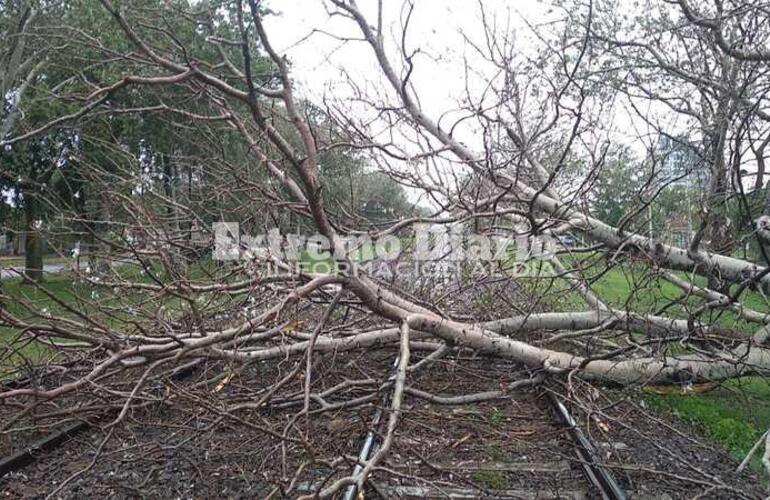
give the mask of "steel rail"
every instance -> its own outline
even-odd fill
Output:
[[[19,451],[4,458],[0,458],[0,479],[9,473],[18,471],[32,463],[43,454],[52,451],[66,443],[77,435],[91,428],[98,422],[110,416],[118,413],[117,409],[111,408],[94,415],[88,420],[83,419],[62,427],[51,432]],[[192,374],[195,367],[200,363],[195,363],[180,367],[169,376],[173,380],[182,380]],[[7,381],[3,381],[2,385],[14,387],[29,384],[29,380],[23,378]]]
[[[0,461],[0,478],[4,477],[6,474],[17,471],[26,466],[32,463],[42,454],[53,450],[68,441],[74,436],[91,427],[92,424],[84,420],[71,424],[53,432],[33,443],[26,448],[1,460]]]
[[[369,458],[377,446],[376,437],[377,435],[376,430],[380,425],[384,411],[390,397],[390,391],[385,391],[372,419],[372,422],[363,442],[351,473],[351,477],[355,477],[363,471],[364,464]],[[343,496],[343,500],[354,500],[356,494],[358,489],[356,482],[347,487]],[[386,386],[392,384],[396,377],[396,370],[399,364],[401,356],[397,355],[391,368],[391,372],[385,384]]]
[[[599,460],[596,448],[582,430],[557,395],[549,391],[548,396],[560,420],[566,425],[575,444],[577,454],[586,477],[601,495],[603,500],[627,500],[627,495],[617,482],[607,467]]]

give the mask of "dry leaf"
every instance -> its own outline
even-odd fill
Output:
[[[693,384],[686,387],[679,385],[667,385],[647,386],[642,389],[646,392],[661,395],[663,395],[697,393],[703,393],[715,389],[719,384],[716,382],[706,382],[708,383],[697,384]]]
[[[288,333],[293,331],[297,329],[305,323],[303,320],[298,320],[294,319],[296,320],[292,320],[283,327],[282,330],[284,333]]]
[[[212,391],[212,393],[217,393],[221,391],[227,383],[229,383],[231,379],[232,379],[234,374],[231,372],[226,376],[216,385]]]

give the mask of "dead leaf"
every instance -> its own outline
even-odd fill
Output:
[[[292,320],[283,327],[281,328],[282,332],[287,333],[291,332],[297,329],[305,323],[305,322],[306,321],[294,319],[296,320]]]
[[[212,393],[217,393],[221,391],[227,383],[229,383],[233,377],[234,374],[231,372],[226,376],[213,388]]]
[[[642,389],[646,392],[661,395],[683,394],[698,393],[704,393],[714,389],[720,384],[717,382],[706,382],[708,383],[692,384],[685,387],[681,385],[659,385],[647,386]]]
[[[716,388],[720,384],[717,382],[707,382],[709,383],[694,384],[690,386],[687,392],[692,393],[703,393],[708,392]]]

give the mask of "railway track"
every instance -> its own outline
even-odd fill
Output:
[[[600,459],[595,444],[590,440],[579,426],[559,397],[554,392],[549,392],[548,396],[555,412],[566,427],[574,442],[576,454],[579,458],[587,480],[591,483],[603,500],[626,500],[627,496],[625,491],[621,488],[611,472]]]
[[[586,498],[591,488],[602,498],[615,500],[625,499],[624,493],[596,457],[595,448],[580,431],[555,395],[550,395],[555,417],[545,416],[552,421],[545,429],[548,435],[564,434],[566,430],[552,427],[557,421],[567,426],[566,431],[572,434],[575,445],[574,450],[588,480],[581,480],[574,472],[575,468],[565,456],[552,460],[513,461],[497,459],[492,461],[468,460],[464,448],[473,443],[470,426],[459,438],[448,444],[448,449],[457,460],[444,463],[432,463],[432,474],[449,475],[461,480],[447,481],[440,477],[433,485],[400,483],[395,485],[375,478],[368,482],[367,489],[384,497],[423,498],[439,497],[446,498],[476,498],[480,496],[503,498],[550,498],[545,492],[553,492],[552,498]],[[70,423],[51,432],[20,450],[0,460],[0,479],[7,474],[23,471],[26,467],[66,444],[77,435],[85,432],[114,413],[106,411],[89,419]],[[359,463],[354,466],[353,475],[361,472],[360,464],[368,459],[377,449],[380,423],[386,413],[381,408],[387,408],[390,391],[385,390],[367,432],[362,438],[358,456]],[[471,413],[465,415],[449,405],[439,410],[446,413],[446,422],[459,421],[459,428],[478,419]],[[542,477],[536,482],[543,483],[542,476],[551,477],[553,483],[540,489],[527,487],[526,477]],[[516,475],[524,477],[522,484],[504,486],[500,479]],[[341,497],[345,500],[354,500],[358,497],[355,485],[345,489]],[[402,474],[415,474],[415,463],[407,460],[403,462]],[[492,425],[505,418],[498,407],[492,406]],[[175,379],[180,380],[190,375],[192,368],[175,373]],[[6,388],[17,387],[30,381],[20,381],[4,384]],[[533,414],[522,418],[525,423],[538,418]],[[531,432],[525,429],[517,431],[522,437]],[[434,414],[429,418],[442,420],[441,415]],[[469,454],[479,455],[478,450],[470,449]],[[486,431],[477,428],[475,433],[482,435]],[[401,442],[402,449],[411,445],[407,442]],[[395,449],[396,454],[403,456],[405,452]]]
[[[583,415],[571,415],[565,401],[541,387],[509,391],[503,399],[463,405],[445,405],[406,394],[398,430],[386,460],[375,469],[365,485],[364,498],[483,498],[556,499],[685,498],[709,489],[702,483],[663,484],[666,479],[655,472],[676,465],[668,458],[643,450],[650,438],[634,439],[618,422],[603,420],[612,427],[610,432],[597,432],[598,426],[581,429]],[[282,441],[248,427],[228,425],[202,430],[218,416],[204,412],[200,406],[189,406],[181,412],[171,408],[136,412],[94,468],[61,493],[64,498],[107,496],[141,487],[146,496],[198,498],[245,496],[257,498],[292,498],[315,491],[352,472],[339,467],[327,469],[318,462],[307,467],[288,493],[279,488],[286,480],[265,475],[279,470],[280,455],[259,452],[263,450],[281,450]],[[92,459],[103,432],[92,415],[87,423],[62,427],[18,450],[0,461],[0,490],[9,498],[45,497],[56,483],[84,468]],[[438,395],[469,394],[504,386],[530,376],[520,367],[503,360],[459,356],[414,372],[407,383]],[[336,457],[358,453],[360,463],[376,452],[387,417],[387,409],[376,413],[370,406],[321,416],[310,432],[322,457]],[[705,458],[706,448],[688,448],[691,439],[673,442],[663,427],[648,427],[646,432],[691,457],[697,452],[713,468],[722,459],[714,454]],[[250,376],[209,396],[214,400],[226,401],[276,367],[256,367]],[[257,415],[253,421],[282,429],[293,409]],[[395,353],[382,359],[365,358],[381,380],[387,379]],[[388,409],[391,390],[385,388],[376,406]],[[338,378],[331,378],[324,387],[338,383],[348,372],[335,362]],[[361,498],[355,488],[340,491],[338,498]],[[287,462],[287,471],[297,470],[300,461]],[[620,408],[616,415],[634,417],[634,413]],[[687,474],[687,469],[673,469],[680,479]],[[724,498],[740,498],[731,489]],[[609,453],[622,443],[625,451]],[[641,421],[629,423],[639,429]]]
[[[0,480],[8,474],[20,471],[46,454],[59,448],[78,435],[90,429],[95,425],[118,414],[119,408],[102,410],[88,419],[81,419],[65,424],[37,439],[19,450],[4,457],[0,457]],[[0,385],[7,390],[22,388],[32,384],[32,379],[28,376],[23,376],[16,379],[2,381]],[[197,363],[180,367],[169,376],[174,382],[183,380],[192,374]]]
[[[569,435],[573,451],[582,470],[587,484],[576,488],[572,485],[552,492],[522,488],[516,489],[496,489],[488,488],[476,489],[461,486],[425,487],[417,485],[390,485],[377,481],[369,481],[366,486],[374,493],[384,498],[477,498],[481,497],[496,498],[531,498],[535,499],[554,498],[600,498],[604,500],[625,500],[629,497],[600,458],[596,447],[578,425],[563,402],[554,392],[548,391],[546,397],[550,404],[555,420],[564,426],[563,431]],[[558,474],[570,471],[570,461],[558,460],[557,461],[524,463],[500,462],[466,464],[452,468],[456,472],[470,472],[478,478],[486,478],[492,484],[504,474]],[[359,461],[354,465],[351,476],[356,477],[362,470],[361,464],[369,459],[377,450],[379,443],[377,438],[383,415],[382,409],[388,406],[389,393],[386,391],[372,420],[370,428],[362,440],[362,444],[357,456]],[[356,485],[350,485],[342,496],[343,500],[354,500],[359,497]],[[397,358],[393,366],[399,362]]]

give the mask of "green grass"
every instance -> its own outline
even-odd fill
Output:
[[[472,478],[477,482],[481,484],[486,488],[492,490],[501,490],[507,488],[508,482],[505,473],[501,471],[487,470],[483,470],[474,472]]]
[[[82,323],[92,321],[102,326],[122,332],[134,332],[139,323],[152,332],[157,328],[157,318],[175,319],[191,313],[194,306],[203,315],[230,308],[233,303],[239,304],[244,298],[236,294],[218,294],[199,303],[193,298],[189,300],[173,294],[133,289],[113,289],[109,287],[97,286],[75,280],[68,272],[46,274],[43,282],[37,284],[23,283],[20,278],[2,280],[0,284],[5,300],[5,306],[13,316],[23,321],[35,324],[46,323],[45,315],[69,318]],[[50,359],[53,351],[47,346],[14,327],[0,326],[0,379],[11,377],[17,369]],[[165,280],[166,274],[160,263],[153,262],[146,270],[136,264],[126,263],[114,267],[110,281],[123,280],[142,283],[156,283],[150,273],[157,279]],[[216,280],[216,274],[229,273],[228,269],[221,269],[210,259],[204,259],[186,269],[186,277],[193,282],[206,284]],[[240,281],[243,276],[230,276],[227,281]]]
[[[1,284],[4,295],[8,297],[5,302],[5,306],[10,313],[23,320],[31,322],[35,321],[34,310],[43,311],[53,314],[63,313],[65,309],[55,299],[68,303],[74,301],[74,293],[77,287],[72,283],[72,279],[63,275],[46,275],[46,281],[38,287],[30,284],[24,284],[21,279],[11,279],[3,280]],[[44,360],[48,355],[48,350],[42,343],[32,340],[22,339],[18,330],[14,328],[0,326],[0,379],[9,377],[8,373],[18,366],[37,363]],[[23,305],[22,300],[28,304]]]
[[[770,384],[767,380],[756,377],[746,377],[729,381],[711,392],[685,395],[646,395],[645,399],[653,408],[671,413],[693,425],[699,431],[724,447],[738,460],[742,460],[760,437],[770,427]],[[752,465],[759,469],[761,451],[753,456]]]
[[[726,382],[712,392],[668,395],[645,395],[645,400],[655,409],[673,414],[692,425],[701,433],[726,448],[737,460],[742,460],[754,444],[770,426],[770,382],[758,377],[746,377]],[[590,282],[595,293],[615,308],[642,313],[660,313],[665,306],[664,314],[684,318],[704,303],[697,297],[684,297],[681,288],[651,273],[649,267],[643,264],[626,262],[602,274],[605,262],[588,255],[572,255],[561,258],[565,267],[579,269],[583,277]],[[557,276],[548,265],[538,271],[536,264],[527,268],[531,276],[520,280],[532,294],[544,302],[548,310],[563,311],[589,309],[579,292],[573,291],[566,280]],[[731,310],[718,310],[701,314],[698,319],[707,324],[714,324],[751,335],[760,325],[740,319]],[[740,300],[745,306],[760,312],[770,311],[770,305],[764,295],[752,290],[745,290]],[[679,277],[693,280],[697,285],[706,286],[705,278],[678,272]],[[760,453],[753,458],[752,466],[759,467]]]
[[[594,255],[577,254],[561,256],[562,264],[590,283],[593,291],[604,301],[614,308],[641,313],[663,314],[684,319],[705,302],[701,299],[692,295],[687,296],[678,286],[654,274],[646,264],[629,262],[613,266],[607,272],[605,260]],[[534,260],[527,263],[526,273],[520,279],[526,290],[541,301],[548,310],[563,311],[588,310],[588,306],[580,294],[547,263]],[[740,331],[752,335],[759,325],[740,318],[730,309],[717,309],[698,316],[702,322]],[[739,299],[745,307],[761,312],[770,311],[770,303],[762,294],[747,288]],[[683,272],[675,272],[679,277],[692,281],[697,285],[706,286],[706,279],[700,276],[693,276]]]
[[[505,413],[500,410],[496,408],[494,408],[491,412],[489,416],[489,421],[493,423],[498,423],[503,421],[505,417]]]

